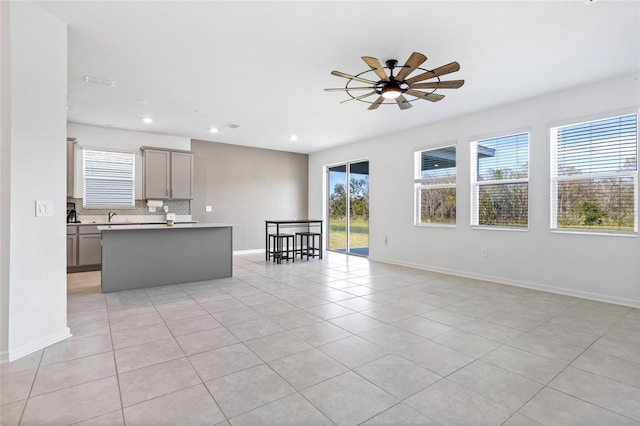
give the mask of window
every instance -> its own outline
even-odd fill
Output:
[[[440,148],[428,150],[415,153],[416,167],[415,189],[416,193],[416,224],[446,224],[455,225],[456,221],[456,146],[448,146]]]
[[[638,205],[637,199],[638,189],[637,156],[637,114],[629,115],[553,128],[551,130],[551,228],[559,230],[579,230],[631,233],[638,231],[637,215]]]
[[[529,133],[524,133],[502,137],[473,142],[471,142],[471,224],[477,226],[527,228],[528,225]]]
[[[135,207],[134,191],[135,157],[134,153],[83,149],[83,207],[90,208],[116,207],[120,208]]]

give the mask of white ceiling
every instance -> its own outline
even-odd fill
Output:
[[[183,1],[161,2],[137,1],[41,1],[35,3],[69,24],[69,56],[68,119],[72,122],[182,136],[196,139],[307,153],[408,129],[535,96],[640,70],[640,1],[601,0],[588,5],[582,0],[552,1],[449,1],[297,1]],[[463,88],[438,92],[448,96],[438,103],[416,100],[413,108],[402,111],[395,105],[384,105],[370,112],[366,103],[339,104],[347,95],[325,92],[323,88],[344,86],[346,80],[329,74],[333,69],[353,74],[368,70],[360,56],[375,56],[382,61],[395,57],[402,64],[413,51],[424,53],[429,59],[422,67],[430,69],[458,60],[462,69],[442,79],[466,79]],[[115,89],[83,82],[85,75],[116,81]],[[149,125],[142,124],[141,118],[148,115],[155,121]],[[213,125],[221,130],[216,136],[207,131]],[[300,136],[296,143],[289,140],[291,133]],[[229,123],[240,125],[236,130],[224,126]]]

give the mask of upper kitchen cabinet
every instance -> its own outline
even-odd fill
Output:
[[[143,149],[143,198],[150,199],[166,199],[170,198],[170,173],[171,155],[170,151],[151,149]]]
[[[74,147],[76,140],[75,138],[67,138],[67,197],[73,198],[74,194]]]
[[[143,147],[143,198],[148,199],[193,199],[193,153],[186,151],[176,151],[153,148]]]
[[[187,152],[179,152],[175,151],[171,153],[171,198],[176,199],[193,199],[193,186],[194,176],[193,171],[194,157],[193,153]]]

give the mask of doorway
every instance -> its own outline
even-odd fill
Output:
[[[327,215],[329,224],[328,229],[328,250],[363,256],[369,256],[369,161],[359,161],[357,162],[350,162],[333,166],[327,168],[327,202],[328,210]]]

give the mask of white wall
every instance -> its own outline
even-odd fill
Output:
[[[550,233],[550,209],[549,126],[637,111],[640,105],[640,82],[637,74],[613,79],[557,93],[392,135],[312,154],[309,160],[309,216],[326,216],[324,204],[325,190],[324,166],[342,161],[365,158],[370,160],[371,221],[370,230],[370,259],[377,260],[579,296],[636,306],[640,306],[640,238]],[[529,228],[527,232],[470,229],[470,141],[524,129],[530,131]],[[440,146],[457,141],[457,226],[453,229],[414,226],[414,150]],[[489,257],[481,258],[481,248],[488,248]],[[437,108],[437,104],[418,106],[424,109]]]
[[[8,357],[8,332],[9,282],[9,263],[10,213],[10,185],[10,141],[11,131],[10,126],[11,122],[10,103],[10,35],[9,2],[0,2],[0,142],[0,362]]]
[[[3,154],[5,145],[9,143],[10,159],[9,176],[3,172],[3,185],[7,176],[10,203],[9,214],[9,254],[9,262],[8,345],[8,359],[15,359],[70,336],[69,329],[66,325],[66,233],[65,220],[66,183],[65,178],[66,148],[67,34],[66,24],[29,2],[11,2],[9,9],[10,23],[10,134],[7,142],[3,131]],[[35,217],[35,200],[47,200],[53,202],[53,216]]]
[[[74,198],[82,198],[82,147],[113,149],[136,152],[136,161],[135,165],[136,171],[135,184],[136,182],[135,195],[136,199],[142,199],[142,154],[140,150],[140,146],[148,146],[181,150],[190,150],[192,141],[188,138],[140,132],[122,130],[72,123],[68,123],[67,132],[69,138],[77,138],[77,143],[74,150],[75,158],[74,181]]]

